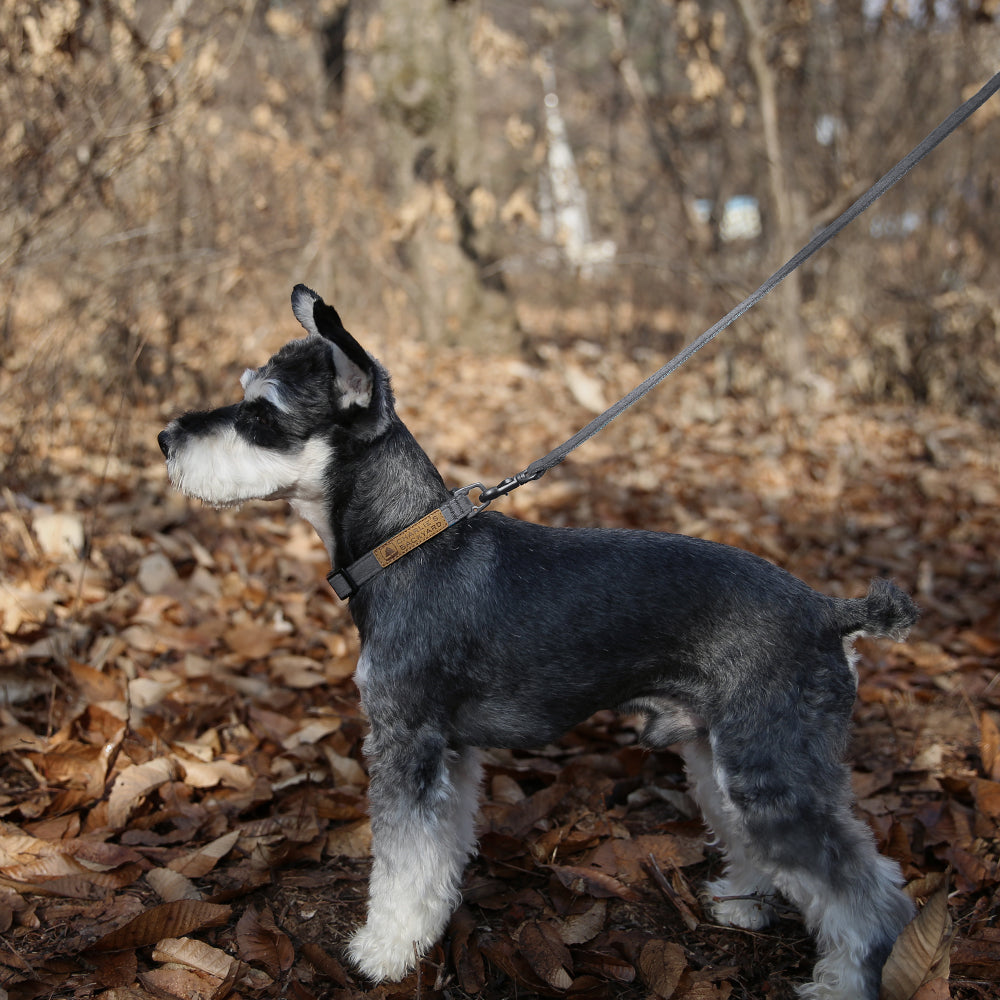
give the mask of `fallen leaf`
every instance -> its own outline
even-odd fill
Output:
[[[215,977],[179,966],[173,966],[150,970],[139,975],[139,981],[152,992],[161,996],[182,998],[182,1000],[219,1000],[231,990],[231,985]]]
[[[66,512],[57,512],[35,515],[32,527],[41,549],[48,555],[56,557],[71,558],[77,557],[83,549],[85,537],[83,522],[78,515]]]
[[[728,1000],[734,990],[730,983],[716,983],[705,981],[700,981],[692,984],[681,993],[676,995],[676,1000]]]
[[[156,962],[181,964],[198,971],[222,980],[228,979],[240,963],[237,959],[220,949],[198,940],[186,938],[166,938],[159,941],[153,950],[152,957]]]
[[[119,773],[112,787],[108,802],[108,823],[114,829],[123,829],[133,812],[138,808],[149,794],[164,784],[177,778],[181,772],[177,762],[169,757],[159,757],[142,764],[129,766]]]
[[[607,407],[607,403],[602,383],[575,364],[567,363],[564,367],[563,372],[566,385],[573,397],[580,406],[595,414],[602,414]]]
[[[329,855],[351,858],[365,858],[371,854],[372,835],[370,821],[365,819],[351,823],[344,824],[330,831],[327,837],[326,850]]]
[[[326,718],[309,720],[306,725],[292,733],[281,742],[285,750],[291,750],[303,744],[310,745],[318,742],[341,728],[342,720],[338,716]]]
[[[476,919],[467,907],[462,904],[453,915],[449,927],[451,942],[451,955],[460,986],[465,992],[473,995],[479,993],[486,984],[486,975],[484,961],[476,940]]]
[[[704,837],[683,837],[668,835],[642,835],[632,838],[610,838],[588,857],[590,863],[607,872],[612,872],[621,880],[629,884],[647,881],[646,867],[651,854],[659,866],[680,868],[697,863],[704,859],[705,849]]]
[[[236,936],[240,957],[248,963],[262,965],[272,977],[277,978],[291,967],[294,960],[294,949],[291,941],[286,934],[277,927],[270,909],[266,907],[259,912],[252,908],[247,909],[236,926]]]
[[[92,959],[95,969],[96,978],[101,985],[108,988],[127,987],[135,981],[138,965],[137,956],[134,949],[94,955]]]
[[[120,633],[120,637],[129,648],[138,652],[152,653],[165,651],[167,645],[163,640],[162,630],[157,630],[147,625],[137,624],[123,629]]]
[[[302,956],[322,975],[346,989],[349,985],[348,976],[341,962],[319,945],[313,942],[304,942],[301,947]]]
[[[947,978],[936,978],[922,985],[913,995],[912,1000],[950,1000],[951,996],[950,987]]]
[[[1000,782],[984,779],[976,779],[973,785],[973,793],[977,807],[982,814],[995,821],[1000,821]]]
[[[505,804],[487,803],[483,811],[490,830],[513,837],[523,837],[542,819],[548,817],[553,808],[561,802],[570,791],[569,786],[559,783],[554,783],[530,796]]]
[[[518,782],[510,776],[502,773],[495,774],[490,783],[490,801],[495,804],[515,805],[521,802],[527,797]]]
[[[1000,982],[1000,927],[986,927],[969,937],[958,937],[954,943],[951,956],[952,971],[957,975],[994,982]]]
[[[639,959],[639,969],[648,988],[654,991],[657,996],[665,999],[672,997],[688,964],[684,949],[674,942],[652,939],[643,946]]]
[[[636,975],[636,970],[630,962],[617,955],[590,949],[579,949],[574,952],[577,968],[581,970],[596,973],[603,979],[624,983],[634,982]]]
[[[642,899],[642,895],[617,879],[595,869],[573,866],[564,866],[550,865],[549,867],[564,886],[574,892],[599,898],[615,897],[634,902]]]
[[[192,878],[202,877],[212,871],[220,859],[226,856],[236,844],[240,836],[240,831],[234,830],[221,836],[203,847],[170,861],[167,867],[171,870]]]
[[[81,695],[89,702],[113,702],[121,700],[124,695],[123,677],[115,672],[105,672],[78,662],[72,661],[69,666],[74,682],[77,686]]]
[[[75,898],[91,898],[99,894],[97,890],[119,889],[131,884],[142,874],[141,856],[127,847],[82,839],[50,841],[23,835],[0,836],[0,875],[39,892],[63,894]]]
[[[899,936],[883,969],[880,1000],[911,1000],[918,989],[924,984],[939,978],[948,979],[950,964],[950,950],[954,932],[948,906],[949,880],[942,875],[938,888],[934,890],[918,914]]]
[[[153,552],[143,558],[140,562],[136,577],[139,586],[147,594],[160,594],[175,586],[179,581],[179,577],[173,564],[167,556],[161,552]]]
[[[572,983],[572,959],[568,950],[555,929],[548,924],[536,921],[529,921],[522,925],[515,935],[521,955],[525,958],[536,974],[544,981],[556,989],[567,990]]]
[[[948,653],[938,644],[928,641],[911,641],[905,646],[905,654],[915,667],[926,674],[932,676],[951,673],[955,670],[957,661],[955,657]]]
[[[355,759],[338,753],[327,745],[323,745],[323,750],[334,777],[336,787],[349,786],[364,788],[368,783],[368,776],[359,762]]]
[[[271,656],[268,661],[269,668],[277,683],[295,689],[308,689],[327,683],[327,678],[322,665],[310,657],[286,654],[279,656]]]
[[[11,751],[44,750],[46,745],[44,740],[31,731],[28,727],[15,722],[0,726],[0,753],[5,754]],[[0,675],[0,689],[7,704],[14,704],[23,699],[29,700],[46,689],[47,685],[38,678],[30,679]]]
[[[604,899],[599,899],[583,913],[570,915],[560,922],[558,926],[561,939],[568,945],[576,945],[585,943],[593,939],[603,929],[607,912],[607,905]]]
[[[228,920],[232,911],[230,906],[190,900],[182,900],[154,906],[142,912],[122,926],[106,934],[95,942],[88,950],[99,953],[147,946],[167,937],[183,937],[201,928],[219,926]]]
[[[178,762],[183,770],[185,782],[195,788],[213,788],[219,786],[240,790],[246,790],[253,787],[255,776],[249,768],[226,760],[216,760],[205,762],[198,760],[183,759]]]
[[[0,835],[0,869],[9,866],[9,870],[17,870],[24,865],[29,872],[36,859],[47,857],[73,858],[80,866],[93,871],[107,871],[124,864],[141,860],[141,855],[130,848],[115,844],[95,840],[75,839],[49,841],[25,835]],[[66,869],[72,872],[79,869]]]
[[[539,977],[520,953],[516,950],[514,941],[508,936],[488,933],[480,934],[480,945],[483,955],[515,983],[521,984],[533,991],[559,996],[563,996],[563,991],[556,990]]]
[[[165,680],[155,679],[151,677],[140,677],[130,680],[128,686],[128,695],[130,704],[133,710],[143,710],[159,704],[182,685],[182,679],[176,676]]]
[[[103,794],[106,782],[109,759],[117,751],[117,744],[110,740],[106,746],[88,745],[75,740],[66,740],[54,745],[50,743],[41,754],[30,753],[29,757],[48,781],[69,790],[76,789],[86,790],[91,796]]]
[[[147,872],[145,876],[147,881],[165,903],[185,899],[191,899],[196,900],[201,898],[201,894],[192,881],[185,876],[168,868],[155,868]]]
[[[980,757],[985,775],[996,781],[1000,781],[1000,728],[990,713],[983,711],[980,716]]]
[[[230,649],[241,657],[248,660],[262,659],[272,652],[277,646],[286,640],[287,636],[282,632],[264,625],[245,623],[226,629],[222,637]]]
[[[24,623],[42,623],[60,599],[59,592],[49,589],[37,591],[29,587],[16,587],[5,583],[0,589],[0,629],[9,634],[15,634]],[[29,676],[23,669],[3,673],[2,677],[6,703],[13,704],[31,698],[48,686],[45,680]]]
[[[987,634],[971,629],[961,631],[959,637],[976,652],[988,657],[996,657],[1000,652],[1000,641],[995,635]]]

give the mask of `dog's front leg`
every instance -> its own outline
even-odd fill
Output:
[[[419,731],[397,725],[379,727],[373,718],[373,730],[365,744],[371,772],[370,805],[373,836],[373,853],[367,920],[350,941],[349,954],[356,967],[373,981],[401,979],[413,968],[421,955],[440,938],[460,897],[460,883],[465,864],[475,845],[474,822],[477,807],[481,769],[478,751],[471,748],[449,749],[439,731],[426,727]]]

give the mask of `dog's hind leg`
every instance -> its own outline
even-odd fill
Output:
[[[898,865],[878,854],[872,833],[853,813],[849,776],[835,752],[840,745],[816,718],[792,720],[786,714],[784,740],[757,740],[749,754],[746,742],[737,739],[733,745],[742,747],[740,754],[716,746],[715,770],[725,801],[745,833],[748,854],[757,868],[766,873],[780,893],[800,910],[809,930],[816,938],[819,955],[812,981],[799,989],[800,996],[814,1000],[877,1000],[883,965],[896,938],[915,912],[912,903],[900,889],[903,879]]]
[[[438,732],[392,732],[390,739],[374,728],[365,746],[371,762],[370,804],[373,836],[373,853],[367,920],[351,939],[348,951],[355,966],[373,981],[398,980],[414,967],[420,956],[440,938],[459,899],[462,873],[475,844],[474,823],[478,801],[481,770],[479,752],[471,748],[449,749]]]
[[[704,903],[719,923],[749,929],[759,929],[773,922],[775,912],[768,898],[777,894],[772,879],[753,862],[741,816],[729,801],[716,775],[712,751],[707,738],[699,738],[680,747],[688,779],[689,792],[699,807],[718,847],[724,851],[726,866],[724,876],[704,885],[702,893]]]
[[[813,980],[798,989],[799,995],[808,1000],[876,1000],[879,992],[882,968],[896,938],[915,913],[913,904],[900,888],[903,880],[898,864],[878,854],[872,832],[846,808],[836,815],[805,817],[799,834],[811,833],[809,850],[789,852],[787,839],[766,840],[769,828],[773,833],[773,816],[748,824],[764,837],[762,849],[775,865],[773,878],[782,895],[799,909],[809,930],[815,935],[819,957],[813,971]]]

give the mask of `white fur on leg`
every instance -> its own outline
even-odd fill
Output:
[[[854,862],[853,889],[848,884],[847,872],[842,873],[842,882],[835,890],[824,881],[804,873],[777,873],[776,881],[782,893],[800,909],[807,926],[816,936],[820,957],[813,970],[813,980],[798,989],[798,995],[806,1000],[856,1000],[873,996],[873,980],[879,973],[868,965],[873,950],[888,932],[898,934],[915,913],[914,905],[900,889],[903,880],[899,865],[877,853],[871,833],[857,820],[852,818],[859,842],[858,855]]]
[[[682,751],[689,782],[689,789],[726,860],[726,869],[724,877],[703,886],[702,899],[714,918],[721,924],[749,929],[761,929],[774,921],[775,911],[765,898],[776,893],[772,880],[751,862],[747,854],[742,824],[724,789],[724,776],[718,773],[708,744],[697,742],[684,745]]]
[[[421,955],[440,938],[460,897],[460,883],[465,864],[475,845],[474,826],[481,769],[478,751],[468,750],[449,763],[448,783],[434,812],[416,811],[381,818],[373,846],[374,856],[370,880],[367,922],[351,939],[348,950],[351,961],[373,981],[400,980],[413,968]]]
[[[818,945],[821,956],[813,968],[813,980],[796,989],[797,995],[805,1000],[863,1000],[871,995],[870,981],[861,963],[870,946],[864,931],[864,921],[855,907],[831,900],[828,895],[829,888],[808,880],[801,880],[801,889],[812,894],[809,905],[802,906],[800,895],[797,899],[807,925],[816,934],[818,928]],[[796,895],[789,882],[782,879],[783,887],[790,896]]]

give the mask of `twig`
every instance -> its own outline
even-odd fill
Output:
[[[768,906],[781,915],[788,917],[800,917],[799,911],[793,907],[784,903],[775,894],[761,893],[747,893],[749,894],[715,895],[711,897],[714,902],[743,901],[752,901],[762,906]]]
[[[684,924],[689,931],[695,930],[700,922],[688,904],[671,884],[659,867],[652,853],[648,855],[647,867],[655,882],[678,911]]]

